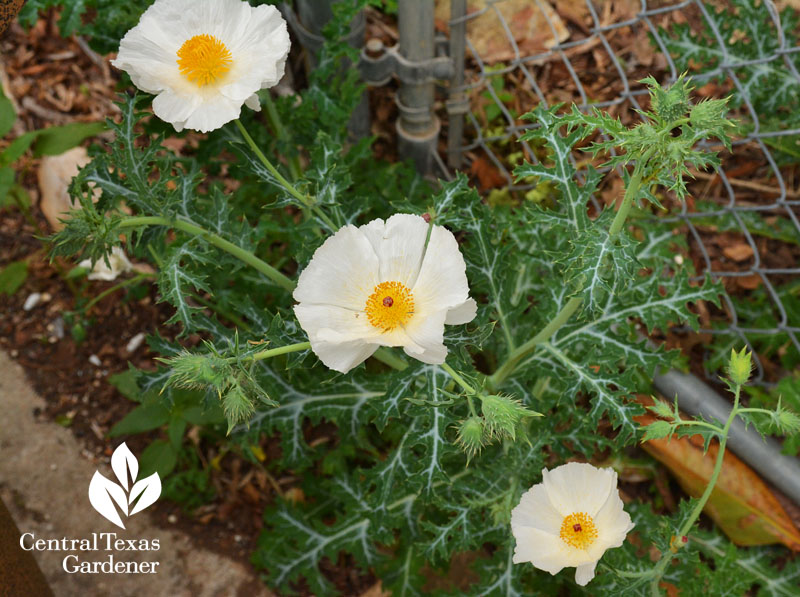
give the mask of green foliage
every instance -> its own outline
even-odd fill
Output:
[[[21,260],[9,264],[0,270],[0,294],[12,295],[22,286],[27,278],[28,272],[27,261]]]
[[[132,373],[117,383],[141,404],[111,431],[116,434],[162,429],[142,456],[143,467],[167,472],[183,459],[182,439],[189,425],[203,425],[221,438],[227,423],[228,445],[250,447],[266,433],[280,438],[280,454],[268,466],[298,479],[305,499],[295,503],[276,499],[264,514],[265,527],[252,561],[266,572],[269,587],[290,592],[302,578],[316,595],[335,592],[319,567],[322,557],[336,562],[344,551],[363,569],[372,569],[396,595],[426,594],[429,574],[446,574],[454,553],[475,553],[473,594],[525,595],[542,588],[555,593],[575,590],[570,574],[551,577],[512,562],[511,511],[547,464],[608,453],[617,456],[641,435],[634,417],[644,411],[630,396],[647,388],[646,377],[677,361],[680,354],[649,345],[643,335],[677,324],[698,325],[691,303],[718,300],[720,285],[691,283],[692,270],[673,261],[676,238],[669,226],[641,218],[622,226],[631,202],[653,198],[651,187],[659,185],[683,195],[686,167],[713,165],[716,157],[696,147],[710,135],[728,141],[722,102],[689,110],[687,80],[668,90],[651,83],[657,106],[645,124],[630,130],[601,112],[559,114],[557,109],[538,108],[527,117],[538,126],[527,135],[550,152],[543,163],[520,165],[515,175],[551,184],[555,201],[491,207],[459,176],[435,193],[406,166],[381,164],[372,158],[369,140],[349,144],[345,128],[362,90],[352,69],[340,68],[354,51],[341,41],[324,45],[306,91],[274,104],[285,131],[272,131],[251,114],[243,115],[243,125],[266,155],[309,158],[305,171],[286,168],[291,188],[245,145],[233,125],[211,134],[180,158],[164,146],[164,129],[147,121],[141,95],[122,101],[119,122],[108,123],[116,137],[108,153],[99,153],[74,181],[71,191],[82,207],[54,239],[54,254],[102,258],[124,241],[130,254],[155,263],[160,299],[172,305],[182,338],[203,338],[190,349],[154,334],[147,342],[160,356],[158,370]],[[478,314],[472,323],[447,329],[448,359],[443,367],[401,357],[372,359],[345,375],[333,374],[314,357],[292,312],[291,282],[334,226],[361,224],[399,211],[426,214],[458,236]],[[609,136],[590,150],[609,153],[612,166],[635,165],[624,179],[630,191],[624,211],[606,210],[590,218],[589,203],[602,178],[597,169],[576,170],[572,158],[576,143],[600,127]],[[672,533],[689,518],[684,508],[669,520],[642,513],[642,526],[655,517],[647,539],[665,554]],[[204,475],[190,463],[171,480],[172,495],[207,494]],[[339,40],[363,2],[338,3],[326,36]],[[665,578],[689,579],[700,560],[695,551],[683,550]],[[611,557],[620,570],[645,566],[628,543]],[[576,300],[582,304],[540,341],[532,341]],[[595,586],[622,586],[616,574],[602,571]],[[94,187],[103,193],[96,204],[90,200]]]
[[[731,102],[738,108],[747,98],[759,116],[775,123],[786,118],[796,122],[798,103],[800,99],[800,82],[786,65],[785,60],[793,62],[795,69],[800,68],[800,58],[795,54],[788,54],[784,57],[774,58],[784,40],[786,48],[797,45],[798,17],[796,10],[788,6],[779,13],[781,32],[777,31],[773,19],[764,4],[743,0],[732,0],[730,9],[707,4],[700,27],[693,27],[693,23],[672,23],[668,30],[660,28],[659,33],[679,70],[699,73],[698,80],[711,79],[721,83],[727,76],[722,65],[731,68],[739,84],[732,89]],[[786,128],[795,128],[790,122],[785,122]]]

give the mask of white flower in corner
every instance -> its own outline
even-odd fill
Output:
[[[585,463],[569,463],[551,470],[543,469],[543,482],[534,486],[523,495],[519,504],[512,510],[511,525],[516,544],[513,559],[514,563],[530,562],[536,567],[556,575],[564,567],[576,567],[575,581],[582,587],[594,578],[596,564],[607,549],[621,546],[627,534],[634,526],[629,515],[625,512],[617,488],[617,474],[610,468],[601,469]]]
[[[78,265],[82,268],[90,269],[91,271],[88,275],[89,280],[113,281],[121,274],[133,271],[134,267],[123,251],[120,247],[115,246],[107,257],[110,267],[106,262],[104,258],[101,258],[92,265],[92,261],[88,259],[81,261]]]
[[[464,260],[452,232],[440,226],[430,226],[420,215],[396,214],[385,221],[377,219],[362,227],[344,226],[322,244],[300,276],[293,297],[300,303],[295,306],[295,314],[309,338],[313,351],[328,368],[345,373],[367,359],[380,346],[402,346],[408,355],[425,363],[442,364],[448,351],[443,343],[444,324],[465,324],[475,317],[477,305],[469,296]]]
[[[134,84],[141,90],[154,94],[153,109],[158,117],[172,124],[178,132],[186,128],[205,132],[214,130],[239,117],[243,102],[253,110],[261,110],[256,91],[274,86],[282,78],[290,44],[286,23],[274,6],[252,7],[242,0],[156,0],[143,14],[138,24],[123,37],[117,57],[111,64],[129,73]]]

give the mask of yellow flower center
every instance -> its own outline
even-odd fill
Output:
[[[572,547],[585,550],[592,545],[598,536],[598,531],[591,516],[583,512],[579,512],[570,514],[563,519],[560,531],[560,536],[563,541]]]
[[[414,313],[414,301],[410,290],[400,282],[389,281],[378,284],[366,302],[365,310],[370,323],[374,326],[389,332],[398,326],[408,323]]]
[[[225,44],[215,37],[208,34],[201,34],[188,39],[177,52],[179,69],[181,73],[190,81],[201,87],[215,82],[228,72],[232,63],[232,56]]]

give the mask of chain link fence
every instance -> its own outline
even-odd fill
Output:
[[[704,367],[711,378],[732,346],[749,345],[756,357],[755,383],[767,384],[775,379],[770,370],[778,360],[788,369],[800,362],[800,184],[793,176],[800,161],[800,47],[796,39],[800,26],[795,0],[686,0],[557,0],[399,0],[398,9],[398,44],[388,48],[378,39],[368,39],[359,65],[367,83],[382,85],[393,75],[399,80],[397,135],[401,155],[412,158],[419,168],[449,179],[455,170],[467,171],[483,185],[483,177],[490,180],[483,192],[509,192],[519,197],[533,190],[530,184],[515,181],[510,171],[522,158],[536,162],[537,151],[519,138],[531,125],[518,118],[540,103],[575,103],[580,109],[602,108],[632,125],[649,96],[641,79],[651,74],[666,84],[686,70],[692,76],[698,98],[731,96],[732,112],[741,125],[731,152],[722,151],[723,164],[717,175],[698,172],[691,199],[659,217],[686,234],[699,281],[707,273],[724,283],[723,313],[701,312]],[[325,12],[330,1],[296,0],[295,8]],[[441,110],[434,110],[434,80],[440,83]],[[308,37],[295,18],[296,33]],[[595,197],[595,210],[604,197]]]
[[[453,1],[449,24],[452,48],[460,45],[451,36],[463,35],[468,55],[463,76],[456,74],[449,97],[468,99],[469,110],[458,109],[459,101],[448,103],[450,135],[447,167],[439,158],[439,175],[448,176],[455,167],[478,175],[486,167],[512,191],[525,194],[532,186],[515,182],[510,172],[515,151],[535,161],[536,150],[518,139],[529,126],[518,117],[539,103],[574,102],[583,110],[597,106],[623,118],[638,118],[632,110],[641,109],[648,93],[639,80],[650,73],[669,83],[687,68],[701,97],[732,97],[733,112],[743,125],[731,152],[724,152],[718,178],[699,172],[692,199],[663,217],[686,232],[701,280],[706,272],[723,281],[730,293],[722,298],[726,319],[700,317],[714,347],[706,351],[706,373],[711,376],[730,347],[748,344],[757,354],[790,360],[800,352],[800,193],[791,162],[800,163],[800,48],[792,37],[795,14],[790,6],[784,12],[767,0],[743,10],[743,2],[668,2],[592,0],[548,4],[542,1],[497,0],[461,2]],[[757,358],[756,383],[769,381],[768,363]]]

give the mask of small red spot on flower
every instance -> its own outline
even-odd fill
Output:
[[[684,535],[684,536],[681,537],[681,540],[683,543],[687,543],[688,541],[688,537]]]
[[[388,296],[384,298],[382,302],[385,307],[390,307],[392,306],[394,301],[393,300],[391,297]]]
[[[581,532],[582,530],[581,524],[577,523],[573,525],[573,530],[576,532]]]
[[[431,215],[428,213],[423,213],[422,216],[426,223],[430,223],[431,219]]]

